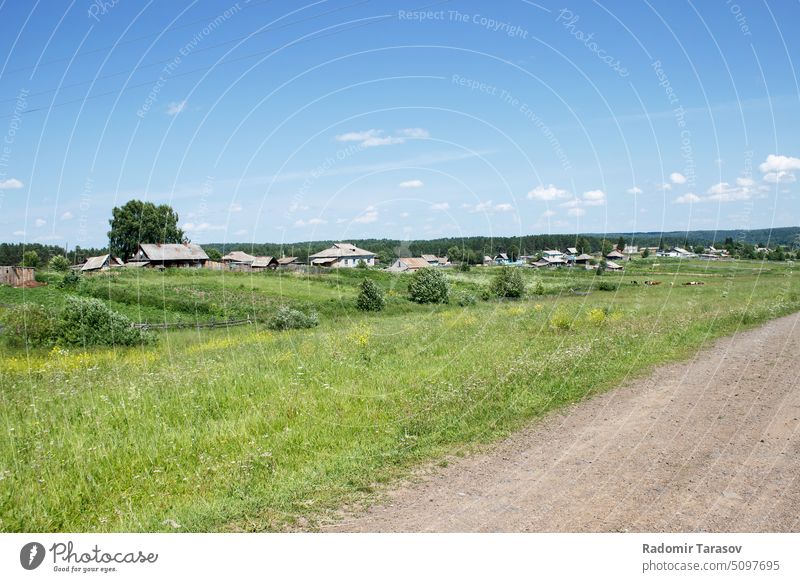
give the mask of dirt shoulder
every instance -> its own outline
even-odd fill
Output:
[[[689,361],[660,367],[649,376],[553,414],[478,455],[455,460],[446,468],[425,468],[416,482],[391,491],[386,502],[360,515],[350,514],[322,531],[380,532],[669,531],[800,531],[800,313],[770,322],[762,327],[719,340]]]

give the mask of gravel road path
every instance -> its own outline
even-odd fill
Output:
[[[635,380],[608,393],[558,411],[478,455],[453,460],[448,467],[426,467],[413,481],[390,492],[386,502],[359,515],[348,514],[323,530],[360,532],[675,531],[800,531],[800,313],[718,341],[689,361],[660,367],[647,377]]]

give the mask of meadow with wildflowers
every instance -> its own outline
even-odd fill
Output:
[[[575,270],[521,271],[527,289],[520,299],[499,299],[488,294],[496,268],[444,272],[453,291],[450,303],[417,304],[407,299],[409,276],[362,269],[313,275],[270,273],[259,274],[186,271],[118,273],[88,278],[74,290],[0,288],[0,311],[20,302],[64,303],[66,293],[98,298],[135,321],[204,321],[250,315],[254,323],[225,329],[188,329],[160,332],[155,343],[129,347],[49,348],[0,347],[0,531],[266,531],[313,528],[344,504],[370,501],[390,482],[421,462],[470,451],[474,446],[496,440],[548,411],[608,389],[663,362],[687,357],[715,338],[800,309],[800,280],[789,263],[661,261],[631,261],[622,275],[607,273],[599,278],[612,290],[599,291],[594,274]],[[281,331],[268,328],[269,316],[279,305],[319,313],[319,326]],[[382,312],[360,311],[355,302],[364,276],[373,280],[386,294]],[[482,299],[459,305],[455,298],[464,293]],[[659,286],[637,285],[647,278],[661,281]]]

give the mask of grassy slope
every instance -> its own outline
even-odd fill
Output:
[[[5,352],[0,388],[0,429],[10,436],[0,442],[0,529],[57,531],[170,530],[167,520],[176,520],[184,531],[277,529],[300,519],[311,521],[343,503],[369,494],[376,484],[395,477],[412,464],[453,450],[462,444],[491,441],[548,410],[605,389],[656,364],[685,356],[713,337],[799,309],[800,282],[787,267],[771,265],[759,276],[756,264],[683,264],[684,274],[673,275],[677,262],[633,264],[625,276],[602,278],[624,283],[617,292],[593,292],[590,296],[548,295],[513,303],[483,302],[469,308],[412,306],[399,296],[407,280],[378,273],[370,274],[397,293],[384,314],[363,315],[351,309],[355,284],[364,273],[343,273],[329,278],[229,277],[224,283],[207,273],[151,274],[138,282],[152,290],[189,287],[208,291],[202,300],[259,295],[265,304],[277,301],[306,302],[326,315],[319,329],[277,334],[254,326],[209,332],[182,331],[168,334],[153,348],[25,355]],[[592,282],[586,273],[525,273],[552,291],[588,287]],[[488,281],[491,271],[451,274],[460,289],[475,289]],[[631,286],[630,279],[664,280],[660,287]],[[703,287],[684,287],[679,283],[703,277]]]

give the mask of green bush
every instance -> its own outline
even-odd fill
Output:
[[[2,334],[7,344],[14,347],[33,347],[48,346],[55,343],[57,332],[57,318],[53,310],[42,305],[31,303],[24,303],[10,308],[4,313],[0,321],[2,326]]]
[[[445,275],[440,271],[433,268],[423,268],[414,273],[412,280],[409,286],[409,298],[418,303],[447,303],[449,298],[449,286]]]
[[[268,321],[267,325],[270,329],[277,330],[299,329],[316,327],[319,323],[317,313],[312,311],[307,314],[301,311],[284,306],[280,306]]]
[[[69,270],[58,284],[59,288],[73,288],[77,286],[81,281],[81,277],[79,271],[75,270]]]
[[[60,315],[58,327],[58,343],[62,345],[83,346],[83,347],[104,345],[111,346],[126,346],[152,342],[152,336],[131,326],[132,322],[125,316],[112,310],[98,299],[69,296],[65,296],[66,302]]]
[[[477,303],[478,299],[474,294],[464,291],[461,292],[456,295],[456,301],[459,306],[468,306],[473,305]]]
[[[491,285],[491,290],[495,296],[503,298],[519,298],[523,296],[525,291],[525,284],[521,273],[518,268],[510,267],[502,267],[500,271],[495,275]]]
[[[68,271],[70,266],[69,262],[65,256],[59,255],[54,255],[50,260],[48,264],[49,269],[58,272],[64,272]]]
[[[606,281],[602,281],[596,284],[596,289],[602,291],[616,291],[618,287],[615,283]]]
[[[23,252],[23,257],[21,263],[20,261],[20,266],[27,267],[38,267],[39,263],[39,257],[37,252],[34,250]]]
[[[544,286],[541,281],[537,281],[533,288],[532,292],[534,295],[541,296],[545,294],[545,290]]]
[[[358,309],[364,311],[381,311],[385,305],[385,299],[383,291],[375,282],[370,279],[364,279],[359,286],[360,290],[356,303]]]
[[[470,272],[471,268],[471,266],[468,262],[464,261],[459,265],[458,270],[461,272]]]

